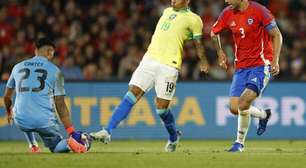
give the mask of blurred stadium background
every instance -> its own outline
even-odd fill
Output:
[[[42,36],[49,36],[55,41],[58,47],[53,62],[60,67],[65,76],[66,82],[67,102],[69,107],[72,111],[73,121],[78,129],[89,131],[97,130],[107,123],[113,108],[117,105],[127,89],[127,83],[132,73],[137,66],[148,46],[156,24],[161,13],[169,4],[169,0],[0,0],[0,55],[1,93],[3,93],[6,81],[14,64],[33,55],[33,43],[36,38]],[[200,74],[197,65],[197,58],[195,50],[190,42],[185,46],[183,63],[176,94],[172,107],[179,128],[183,130],[185,139],[234,139],[236,130],[236,118],[231,115],[227,109],[230,80],[234,70],[231,68],[227,73],[216,65],[216,54],[212,47],[208,34],[212,25],[224,6],[224,0],[191,0],[191,9],[201,16],[204,23],[204,38],[205,46],[212,68],[208,75]],[[280,60],[281,74],[273,80],[262,98],[256,101],[256,105],[265,108],[272,108],[274,113],[269,130],[261,139],[305,139],[306,111],[305,105],[306,101],[306,61],[306,0],[258,0],[269,8],[275,16],[284,38],[284,43]],[[126,121],[113,134],[113,139],[166,139],[167,135],[155,113],[153,98],[155,94],[153,89],[144,99],[137,104]],[[7,125],[2,101],[1,99],[0,124],[0,140],[20,140],[24,138],[21,132],[16,128]],[[231,37],[228,33],[224,33],[223,40],[224,47],[228,56],[233,64],[233,53]],[[255,126],[258,122],[254,122],[248,136],[252,139],[257,139],[255,132]]]
[[[149,43],[160,14],[169,4],[169,0],[62,0],[0,0],[0,72],[2,80],[6,80],[14,64],[33,55],[33,42],[37,37],[46,35],[52,37],[58,45],[57,56],[54,61],[63,71],[67,80],[73,79],[84,80],[109,80],[128,79],[138,64]],[[280,62],[282,73],[276,80],[306,80],[305,52],[306,48],[306,0],[257,0],[270,9],[275,16],[285,39]],[[205,45],[210,62],[213,66],[209,75],[205,78],[201,77],[197,68],[197,61],[196,52],[190,43],[185,46],[184,62],[181,74],[181,79],[194,80],[227,80],[231,78],[233,69],[226,73],[215,64],[216,55],[208,36],[211,27],[224,6],[224,0],[191,0],[191,9],[201,16],[204,23]],[[231,35],[227,38],[223,38],[226,51],[232,63],[233,59],[233,52],[231,42]]]

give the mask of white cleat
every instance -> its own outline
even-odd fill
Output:
[[[181,131],[177,131],[177,136],[178,134],[177,140],[175,142],[171,142],[169,139],[165,147],[165,151],[168,152],[175,152],[177,147],[179,143],[180,138],[182,134],[182,132]]]
[[[90,133],[90,135],[94,140],[98,140],[106,144],[110,143],[111,139],[111,135],[104,129],[101,130],[97,132],[94,132]]]

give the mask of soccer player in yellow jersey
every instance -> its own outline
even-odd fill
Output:
[[[159,20],[150,44],[140,64],[133,74],[129,84],[129,89],[119,106],[116,108],[106,129],[91,134],[95,139],[100,140],[105,143],[109,143],[112,129],[117,127],[120,122],[127,117],[131,109],[140,98],[154,86],[156,93],[156,110],[169,134],[169,139],[165,148],[166,152],[175,152],[179,139],[180,133],[175,126],[175,120],[169,108],[170,101],[171,101],[175,91],[178,76],[182,61],[182,55],[184,42],[188,40],[193,40],[200,60],[200,70],[206,73],[208,72],[209,66],[204,51],[202,40],[202,31],[203,25],[200,17],[189,10],[188,5],[190,0],[171,0],[171,7],[164,10],[163,14]]]

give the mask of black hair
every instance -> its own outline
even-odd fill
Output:
[[[35,43],[35,47],[38,49],[45,46],[52,46],[55,50],[55,45],[50,39],[46,37],[41,37],[43,38],[39,38]]]

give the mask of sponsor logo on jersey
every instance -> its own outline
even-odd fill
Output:
[[[235,21],[233,21],[230,23],[230,27],[235,27],[236,25]]]

